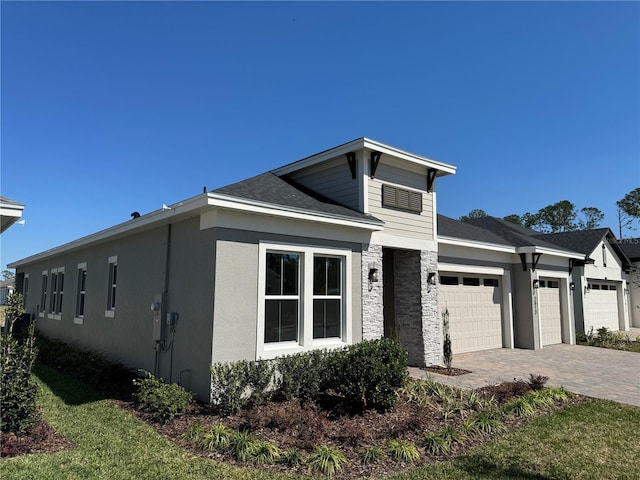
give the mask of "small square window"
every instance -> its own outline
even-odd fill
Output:
[[[499,286],[499,282],[498,279],[488,278],[484,278],[483,281],[484,286],[494,287],[498,287]]]
[[[455,276],[449,276],[441,275],[439,276],[440,282],[440,284],[445,285],[458,285],[459,283],[459,277]]]
[[[479,286],[480,284],[480,279],[476,277],[463,277],[463,285],[466,286]]]

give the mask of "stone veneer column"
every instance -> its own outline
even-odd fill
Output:
[[[408,350],[408,360],[410,365],[421,366],[441,363],[442,355],[442,336],[441,321],[438,306],[438,285],[428,285],[428,272],[437,272],[437,253],[429,251],[394,250],[395,300],[396,325],[400,342]]]
[[[383,279],[382,246],[378,245],[369,245],[367,249],[362,251],[361,286],[362,284],[362,336],[363,340],[368,340],[382,338],[384,334],[383,295]],[[369,282],[369,272],[371,268],[376,268],[378,275],[378,282]]]

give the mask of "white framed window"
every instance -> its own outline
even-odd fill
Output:
[[[48,270],[44,270],[46,271],[42,271],[41,296],[40,298],[39,317],[44,317],[46,311],[47,305],[48,289],[47,291],[48,285]]]
[[[108,276],[107,307],[105,311],[105,316],[113,318],[115,316],[116,302],[117,285],[118,273],[118,262],[117,256],[113,256],[108,259],[109,272],[108,270]]]
[[[352,343],[351,308],[351,250],[296,245],[261,243],[259,247],[258,311],[257,328],[257,358],[273,358],[279,355],[290,354],[317,348],[334,348]]]
[[[79,324],[83,324],[84,322],[85,300],[86,294],[87,266],[87,263],[80,263],[77,267],[77,283],[76,306],[76,310],[75,314],[74,323]]]
[[[64,291],[65,269],[64,267],[59,267],[51,269],[51,286],[49,298],[49,311],[48,318],[59,320],[61,319],[63,301]]]

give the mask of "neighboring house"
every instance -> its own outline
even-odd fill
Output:
[[[6,305],[8,297],[14,293],[15,289],[15,283],[13,279],[8,280],[4,280],[0,281],[0,305]]]
[[[211,363],[244,359],[267,359],[317,348],[334,348],[384,336],[397,338],[407,350],[410,365],[442,364],[442,312],[448,309],[454,353],[499,347],[538,349],[554,343],[575,343],[574,302],[577,268],[586,256],[578,247],[558,245],[537,232],[489,217],[464,223],[436,214],[436,181],[457,171],[455,167],[363,137],[257,176],[185,200],[9,265],[17,270],[16,284],[25,297],[25,310],[37,319],[39,329],[46,335],[96,350],[132,368],[142,368],[191,389],[201,400],[209,400]],[[585,280],[598,277],[586,270]],[[618,248],[610,253],[620,259]]]
[[[619,245],[632,263],[632,267],[628,275],[629,305],[629,315],[631,326],[636,328],[640,328],[640,238],[627,238],[619,241]]]
[[[4,197],[0,196],[0,233],[4,232],[8,228],[21,218],[24,205]]]
[[[566,248],[570,248],[583,254],[583,258],[570,263],[570,271],[575,288],[574,295],[574,313],[577,332],[585,333],[604,327],[614,331],[624,331],[629,329],[628,287],[627,277],[631,269],[631,261],[624,252],[615,236],[609,228],[536,235],[537,237]]]

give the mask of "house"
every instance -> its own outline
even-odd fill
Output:
[[[632,265],[628,275],[628,280],[627,287],[629,291],[629,316],[631,327],[640,328],[640,238],[629,238],[620,240],[619,244],[629,259]]]
[[[457,171],[456,167],[366,138],[360,138],[267,172],[196,196],[8,265],[17,270],[17,286],[25,298],[25,307],[45,335],[101,352],[132,368],[144,369],[193,390],[202,401],[210,399],[210,366],[213,362],[268,358],[320,348],[334,348],[384,336],[396,338],[407,350],[410,365],[422,366],[442,363],[443,311],[448,311],[454,353],[491,348],[542,348],[553,343],[575,343],[574,311],[577,273],[582,272],[587,285],[595,273],[578,269],[586,254],[573,246],[564,246],[537,232],[489,217],[466,224],[437,214],[436,183]],[[610,247],[619,267],[626,265],[617,248]]]
[[[15,289],[15,283],[13,279],[4,280],[0,281],[0,305],[6,305],[8,297],[14,293]]]
[[[25,206],[22,204],[5,197],[0,196],[0,233],[2,233],[21,218]]]
[[[209,399],[210,363],[243,359],[266,359],[316,348],[333,348],[389,334],[397,337],[407,349],[413,365],[441,363],[442,337],[436,278],[438,250],[436,235],[436,181],[457,171],[455,167],[362,137],[255,177],[199,195],[9,265],[17,270],[17,284],[25,296],[26,311],[35,317],[43,334],[95,350],[131,367],[142,368],[186,386],[204,400]]]

